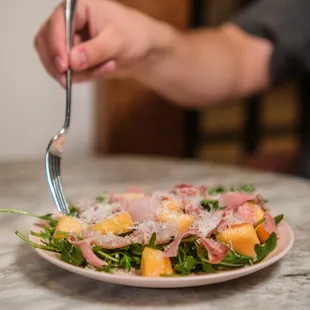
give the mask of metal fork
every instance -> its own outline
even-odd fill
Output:
[[[72,73],[69,67],[66,76],[66,108],[64,125],[56,136],[49,142],[45,156],[45,163],[46,175],[50,192],[51,192],[54,202],[59,212],[65,214],[69,214],[69,208],[64,195],[60,179],[60,168],[61,158],[66,139],[67,133],[70,125],[71,113],[72,82]],[[77,0],[67,0],[65,3],[66,38],[67,49],[68,53],[72,47],[72,29],[74,13]]]

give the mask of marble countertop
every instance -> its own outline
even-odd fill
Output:
[[[237,309],[310,309],[310,182],[303,180],[267,173],[262,173],[188,161],[174,161],[155,158],[110,157],[100,159],[94,158],[78,159],[64,158],[62,170],[64,187],[66,195],[69,199],[95,196],[105,190],[123,190],[129,185],[139,186],[146,189],[171,187],[177,183],[202,183],[208,185],[232,185],[251,182],[270,201],[269,206],[274,214],[285,213],[287,221],[295,232],[295,243],[291,251],[281,261],[262,271],[246,277],[220,284],[210,286],[172,290],[132,288],[98,282],[70,273],[52,265],[42,259],[28,246],[24,244],[15,236],[14,231],[19,230],[26,233],[34,219],[26,217],[10,215],[0,215],[0,310],[32,310],[38,308],[47,310],[70,309],[92,310],[107,309],[167,309],[172,307],[176,309],[228,309],[232,310]],[[0,208],[12,208],[44,213],[51,209],[52,203],[47,187],[44,171],[44,166],[43,162],[8,163],[0,164]]]

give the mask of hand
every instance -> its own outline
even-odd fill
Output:
[[[155,20],[133,9],[109,0],[79,0],[76,7],[74,23],[74,45],[68,56],[66,49],[66,40],[64,10],[64,3],[60,4],[40,29],[34,40],[35,47],[42,63],[49,74],[65,86],[65,73],[70,66],[74,73],[73,82],[85,81],[101,77],[112,77],[128,75],[132,75],[148,62],[152,62],[159,55],[166,52],[169,47],[172,29],[163,23]]]

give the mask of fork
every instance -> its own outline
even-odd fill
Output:
[[[69,208],[64,195],[60,178],[60,167],[61,159],[68,131],[70,125],[71,113],[72,82],[72,73],[70,67],[66,73],[66,107],[64,124],[58,134],[52,138],[48,145],[45,156],[45,167],[47,180],[50,191],[59,213],[68,214],[70,213]],[[73,18],[77,0],[66,0],[65,5],[66,38],[67,52],[69,52],[72,47],[72,38]]]

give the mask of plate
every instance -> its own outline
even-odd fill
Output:
[[[277,248],[264,260],[256,265],[246,267],[236,270],[219,272],[215,274],[193,275],[181,277],[161,278],[151,278],[123,273],[109,274],[89,269],[85,269],[71,265],[60,260],[58,254],[40,249],[34,249],[41,257],[54,265],[73,273],[92,279],[114,284],[136,287],[153,288],[173,288],[190,287],[208,285],[227,281],[248,275],[263,269],[273,264],[278,261],[286,255],[292,247],[294,242],[294,235],[292,230],[288,224],[283,220],[278,226],[279,233],[280,237],[278,241]],[[43,228],[38,221],[31,228],[32,231],[39,232]],[[28,235],[30,240],[36,243],[40,243],[40,239],[32,235]]]

